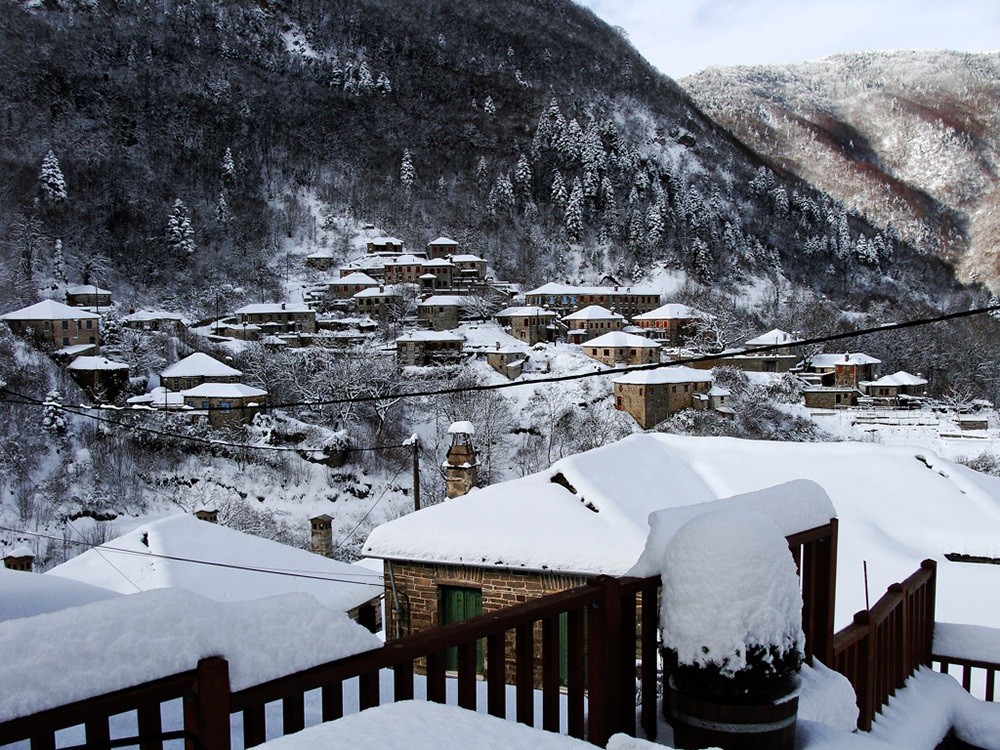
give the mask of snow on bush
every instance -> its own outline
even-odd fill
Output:
[[[231,690],[236,691],[291,673],[382,645],[378,638],[340,612],[327,608],[306,594],[290,594],[253,601],[230,603],[214,602],[182,589],[157,589],[50,613],[0,623],[0,684],[11,688],[0,691],[0,722],[193,669],[201,658],[220,655],[229,661]]]
[[[677,532],[663,554],[662,572],[663,590],[661,617],[664,645],[676,652],[679,664],[703,667],[716,666],[722,676],[732,677],[748,667],[747,652],[763,649],[765,661],[776,654],[781,656],[803,651],[804,639],[801,624],[802,600],[795,566],[786,541],[775,524],[764,515],[749,511],[731,510],[705,514],[692,519]]]

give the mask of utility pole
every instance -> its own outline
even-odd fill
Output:
[[[420,492],[419,469],[419,440],[415,434],[411,437],[412,457],[413,487],[414,510],[420,510]]]

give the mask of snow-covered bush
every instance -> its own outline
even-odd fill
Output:
[[[698,516],[680,528],[664,551],[662,566],[663,593],[661,615],[664,646],[677,658],[672,673],[677,689],[694,697],[730,703],[756,703],[773,700],[790,692],[792,681],[802,662],[804,639],[801,623],[802,600],[796,570],[785,539],[772,520],[758,513],[747,511],[719,511]]]

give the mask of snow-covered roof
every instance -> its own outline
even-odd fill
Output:
[[[501,318],[506,317],[534,317],[538,316],[553,317],[558,317],[557,313],[538,306],[520,306],[516,307],[508,307],[496,313],[495,317]]]
[[[727,397],[732,395],[730,390],[728,389],[717,386],[714,386],[709,390],[708,395],[714,397]]]
[[[332,253],[328,251],[319,251],[304,256],[308,259],[331,259],[334,257]]]
[[[141,310],[123,317],[122,320],[129,322],[149,322],[163,320],[173,320],[187,324],[187,322],[180,314],[170,312]]]
[[[585,348],[600,348],[604,347],[613,348],[621,348],[625,347],[636,348],[660,348],[661,345],[642,336],[625,333],[621,331],[613,331],[585,342],[582,346]]]
[[[66,291],[67,294],[76,295],[110,295],[112,291],[99,288],[95,285],[73,285],[71,286],[67,286]]]
[[[183,588],[215,601],[244,601],[294,592],[309,593],[322,604],[345,612],[378,596],[382,589],[381,576],[359,567],[213,523],[200,520],[192,515],[182,514],[143,524],[131,531],[51,569],[47,574],[76,580],[123,593],[160,588]],[[245,567],[291,572],[317,578],[299,577],[241,569]],[[200,564],[150,555],[158,555],[219,563],[211,568]]]
[[[18,687],[0,692],[0,722],[191,670],[203,656],[219,655],[229,663],[230,689],[236,691],[379,646],[377,637],[341,613],[300,592],[251,601],[218,602],[178,589],[139,592],[60,611],[0,623],[0,670],[3,684]]]
[[[796,339],[790,334],[780,329],[773,329],[770,331],[745,342],[747,346],[789,345],[795,343]]]
[[[157,387],[152,389],[149,393],[127,399],[127,404],[138,406],[146,405],[156,408],[180,408],[183,404],[183,398],[180,392],[174,391],[170,391],[164,387]]]
[[[56,351],[56,354],[66,356],[75,356],[87,351],[97,349],[97,345],[88,343],[86,344],[76,344],[61,348]]]
[[[101,356],[80,356],[67,366],[68,370],[128,370],[130,365],[113,361]]]
[[[598,305],[591,305],[564,316],[562,320],[605,320],[610,319],[625,320],[624,316],[618,313],[613,312],[602,306]]]
[[[632,294],[656,294],[653,290],[626,287],[588,286],[578,286],[553,282],[549,282],[531,291],[526,291],[524,295],[581,295]]]
[[[207,382],[193,388],[181,391],[182,397],[199,398],[252,398],[266,396],[268,391],[238,383],[221,383]]]
[[[456,421],[448,428],[448,434],[458,434],[475,435],[476,431],[474,425],[469,421]]]
[[[333,284],[355,284],[378,285],[379,282],[367,274],[360,272],[353,272],[345,276],[330,283]]]
[[[810,365],[815,368],[833,368],[837,365],[843,365],[847,364],[854,365],[880,364],[882,361],[860,352],[851,353],[849,352],[842,354],[816,354],[811,357],[809,361]]]
[[[402,254],[391,258],[387,258],[384,262],[386,266],[391,265],[419,265],[425,262],[423,258],[419,258],[412,254]]]
[[[398,293],[394,290],[392,286],[384,287],[371,287],[360,291],[353,295],[353,299],[368,298],[389,297],[398,296]]]
[[[242,372],[225,364],[202,352],[196,352],[169,366],[161,372],[161,377],[236,377],[241,376]]]
[[[119,596],[116,592],[84,583],[33,572],[8,570],[0,566],[0,590],[3,594],[0,598],[0,622],[57,611]]]
[[[469,494],[397,519],[374,529],[364,547],[365,554],[387,558],[504,568],[625,574],[645,547],[650,513],[753,492],[797,479],[809,479],[821,486],[836,507],[840,521],[837,602],[838,627],[848,623],[854,612],[865,608],[861,561],[868,560],[869,591],[882,593],[889,584],[906,579],[925,557],[939,560],[938,620],[993,626],[1000,620],[1000,602],[969,595],[970,591],[1000,590],[1000,566],[949,563],[943,556],[951,552],[1000,558],[1000,479],[982,475],[921,448],[852,443],[792,443],[641,433],[597,449],[563,459],[542,472],[473,491]]]
[[[651,311],[633,316],[632,320],[685,320],[711,317],[704,312],[680,303],[669,303]]]
[[[437,258],[423,261],[421,264],[423,268],[431,267],[453,267],[454,263],[447,258]]]
[[[3,314],[0,318],[7,320],[39,320],[86,319],[100,319],[101,315],[77,308],[49,299],[39,302],[24,308]]]
[[[421,330],[417,331],[413,331],[403,334],[396,339],[397,342],[411,342],[416,341],[433,342],[431,341],[445,342],[464,341],[462,336],[454,333],[450,333],[446,331],[428,331]]]
[[[483,258],[473,254],[457,254],[450,256],[451,260],[456,263],[461,262],[485,262]]]
[[[464,297],[459,295],[433,295],[418,303],[418,307],[429,306],[463,306],[467,305],[469,301],[468,297]]]
[[[311,313],[314,311],[307,305],[300,302],[284,302],[280,303],[259,303],[247,305],[235,311],[236,314],[270,314],[294,312],[295,313]]]
[[[874,381],[867,382],[866,386],[887,386],[891,387],[908,386],[921,386],[929,384],[927,380],[904,371],[899,371],[891,375],[884,376]]]
[[[455,246],[459,245],[459,242],[445,236],[441,236],[428,243],[428,246],[434,245],[437,246],[446,245],[451,246]]]
[[[682,383],[712,382],[712,375],[711,371],[697,369],[685,366],[673,366],[627,373],[612,380],[617,384],[634,384],[639,385]]]
[[[386,245],[391,244],[396,245],[400,245],[404,244],[402,240],[394,237],[388,236],[384,236],[380,237],[372,238],[371,243],[375,245]]]

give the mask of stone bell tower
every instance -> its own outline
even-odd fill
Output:
[[[475,429],[471,422],[465,421],[461,421],[453,423],[448,431],[452,438],[452,442],[443,465],[447,487],[447,498],[451,499],[468,493],[472,487],[476,484],[478,476],[478,461],[472,438],[475,434]]]

